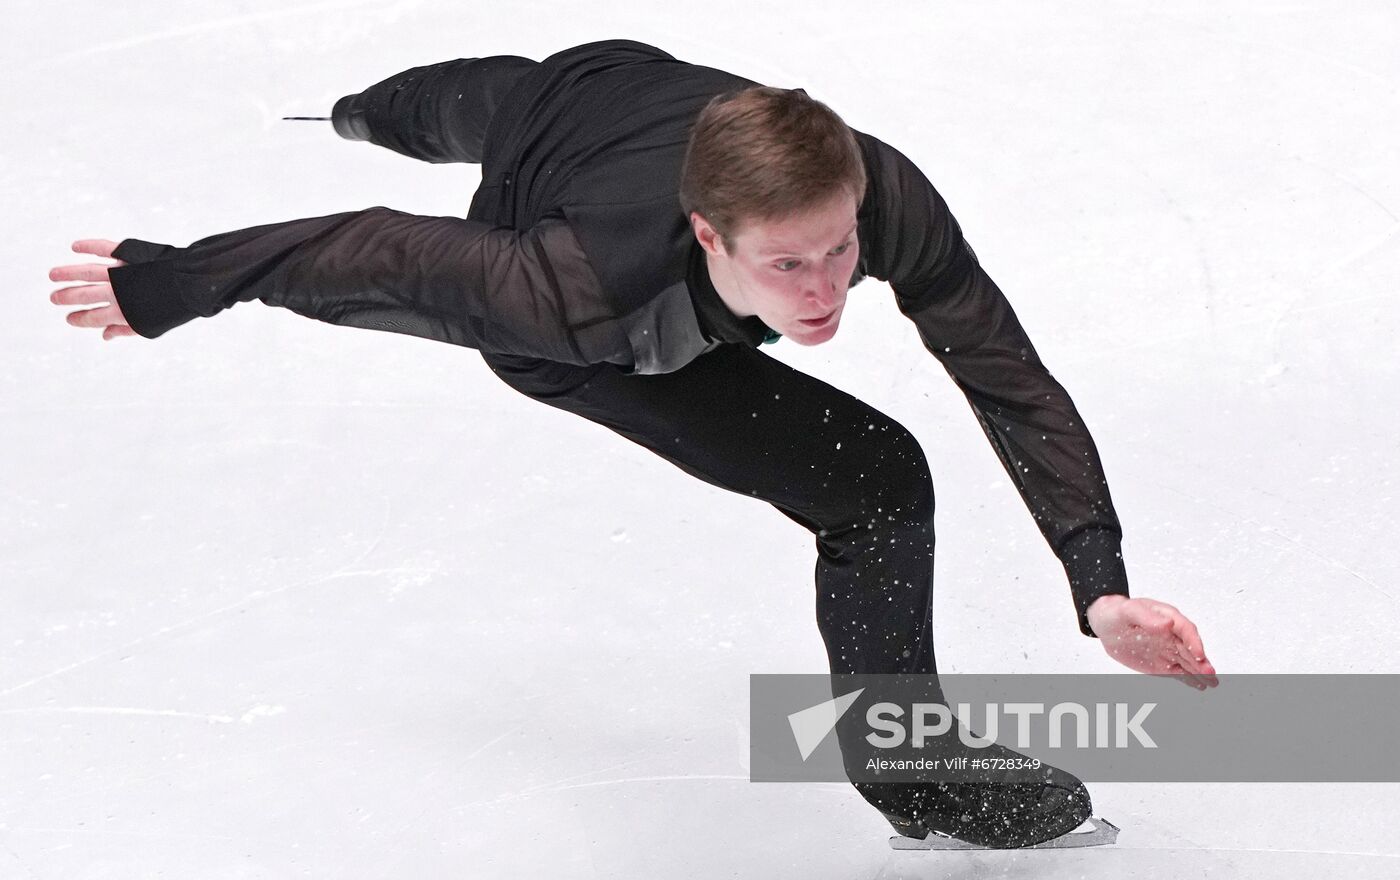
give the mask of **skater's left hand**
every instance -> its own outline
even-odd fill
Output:
[[[1088,609],[1088,622],[1109,656],[1131,669],[1153,675],[1179,676],[1184,683],[1200,690],[1219,685],[1214,668],[1207,658],[1196,626],[1172,605],[1147,598],[1129,598],[1118,594],[1099,597]]]

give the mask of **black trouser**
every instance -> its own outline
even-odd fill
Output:
[[[833,673],[934,673],[931,618],[934,548],[934,497],[927,461],[915,438],[899,423],[852,396],[749,347],[725,344],[671,374],[630,376],[609,365],[582,367],[519,357],[484,354],[488,364],[505,382],[528,396],[602,424],[712,485],[766,501],[816,536],[816,615]]]

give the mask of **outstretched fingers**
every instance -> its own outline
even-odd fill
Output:
[[[60,288],[53,291],[50,296],[51,302],[58,305],[86,305],[111,302],[114,296],[113,289],[109,283],[98,283]]]
[[[54,268],[49,273],[49,280],[56,281],[105,282],[109,281],[108,270],[114,266],[125,265],[122,261],[116,260],[109,264],[91,263],[67,265]],[[118,243],[105,239],[84,239],[73,242],[72,247],[73,252],[111,259]]]
[[[66,318],[69,324],[74,326],[91,328],[104,327],[108,328],[126,324],[117,305],[108,305],[101,307],[81,310],[69,313]]]
[[[1169,670],[1171,674],[1180,676],[1183,683],[1198,690],[1205,690],[1219,685],[1210,662],[1206,658],[1199,634],[1195,626],[1174,607],[1163,603],[1156,603],[1153,610],[1162,617],[1161,639],[1159,662]]]
[[[108,271],[111,266],[99,264],[77,264],[57,267],[51,269],[48,276],[51,281],[66,281],[97,282],[104,283],[109,281]]]
[[[79,283],[53,290],[50,294],[50,301],[57,305],[79,305],[92,307],[68,313],[65,320],[72,326],[102,329],[102,339],[109,340],[123,336],[139,335],[129,325],[122,313],[111,283],[109,269],[126,264],[112,256],[119,243],[106,239],[82,239],[71,243],[74,252],[111,260],[107,263],[85,263],[55,267],[48,272],[50,281]]]
[[[104,239],[83,239],[73,242],[72,247],[73,252],[89,254],[109,259],[119,243]]]
[[[1178,661],[1183,669],[1198,677],[1205,687],[1217,687],[1219,682],[1213,666],[1206,656],[1201,639],[1195,626],[1188,620],[1178,615],[1179,619],[1173,621],[1173,630],[1176,637],[1175,649]]]

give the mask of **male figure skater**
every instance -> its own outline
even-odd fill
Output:
[[[575,47],[538,62],[510,55],[460,60],[407,70],[335,104],[334,130],[425,161],[481,163],[483,178],[466,218],[412,216],[381,207],[224,233],[179,248],[140,241],[79,241],[74,250],[121,261],[55,268],[52,280],[84,282],[54,292],[55,303],[96,306],[69,314],[71,324],[153,339],[182,323],[254,299],[330,323],[404,333],[476,348],[499,378],[530,397],[603,424],[711,484],[766,501],[816,536],[817,619],[833,673],[932,673],[933,492],[924,452],[906,429],[874,408],[761,352],[765,342],[825,343],[838,331],[848,289],[866,275],[889,281],[900,307],[964,393],[1044,535],[1065,566],[1080,628],[1130,668],[1211,687],[1214,674],[1193,624],[1169,604],[1129,596],[1118,523],[1094,443],[1067,394],[1043,366],[1006,299],[975,258],[943,199],[908,158],[875,137],[851,130],[830,109],[798,90],[771,89],[633,41],[615,40]],[[902,833],[924,837],[930,828],[991,847],[1023,847],[1070,832],[1089,814],[1089,797],[1078,779],[1056,770],[1040,784],[856,784]]]

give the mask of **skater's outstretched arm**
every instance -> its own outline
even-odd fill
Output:
[[[1067,393],[1043,365],[1005,297],[977,261],[943,199],[913,163],[891,147],[865,135],[857,135],[871,170],[870,190],[860,212],[866,274],[890,281],[902,312],[914,322],[927,348],[938,358],[967,397],[994,448],[1068,574],[1082,632],[1100,638],[1109,656],[1130,668],[1150,674],[1179,675],[1192,687],[1211,687],[1218,682],[1195,625],[1176,608],[1149,598],[1130,598],[1121,552],[1121,531],[1095,444]]]
[[[1128,595],[1128,583],[1120,552],[1121,532],[1095,444],[1067,393],[1043,365],[1005,296],[975,259],[945,201],[913,163],[895,149],[867,135],[858,135],[871,175],[867,196],[860,210],[865,273],[890,282],[902,312],[914,322],[926,347],[940,360],[969,401],[981,425],[1042,532],[1066,567],[1082,632],[1093,635],[1085,613],[1101,595]]]
[[[366,140],[408,156],[432,163],[481,163],[485,132],[500,102],[523,74],[537,66],[537,62],[517,56],[494,56],[482,58],[462,59],[405,70],[353,95],[347,95],[336,103],[331,117],[337,134],[352,140]]]
[[[109,310],[69,318],[82,326],[106,326],[105,337],[135,333],[151,339],[196,317],[209,317],[240,302],[257,300],[329,323],[408,334],[485,350],[580,364],[627,361],[631,350],[570,227],[562,220],[548,220],[524,232],[456,218],[415,216],[380,207],[363,211],[290,221],[210,236],[184,248],[127,239],[113,249],[110,242],[74,249],[122,261],[115,265],[92,264],[56,268],[49,276],[55,280],[84,281],[89,284],[53,294],[55,303],[74,304],[113,300]]]
[[[1109,656],[1140,672],[1183,675],[1194,686],[1214,685],[1214,674],[1194,625],[1174,607],[1148,598],[1128,598],[1128,580],[1121,556],[1121,531],[1095,443],[1068,394],[1043,365],[1005,296],[978,263],[943,199],[914,164],[893,148],[865,135],[858,135],[871,172],[870,189],[860,214],[866,273],[890,281],[900,308],[916,325],[922,339],[966,395],[980,423],[1041,530],[1067,570],[1082,632],[1100,637]]]

